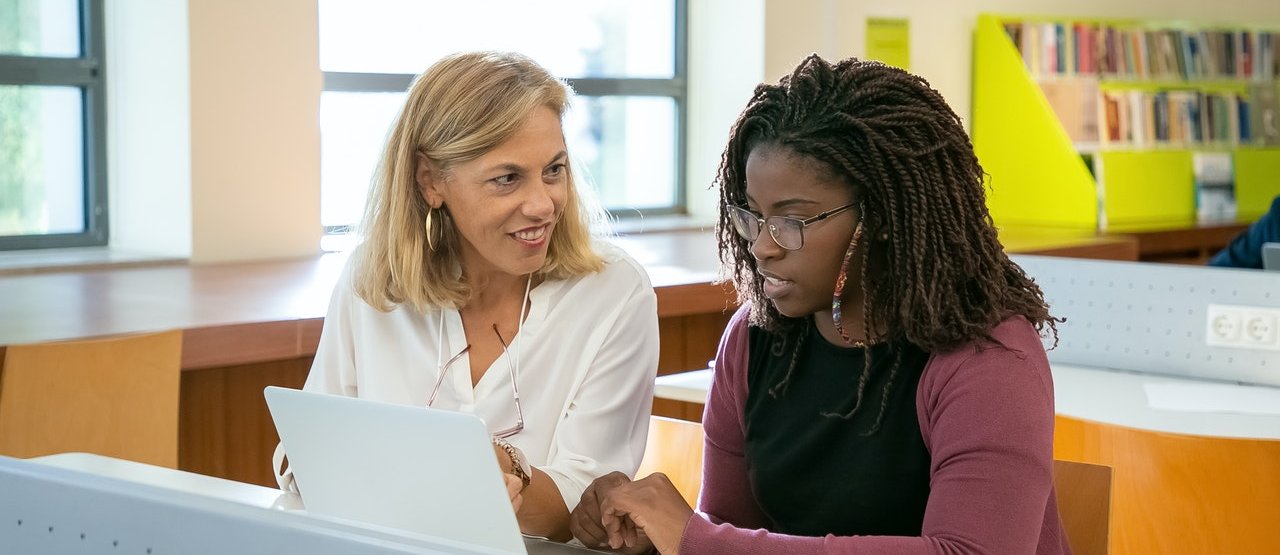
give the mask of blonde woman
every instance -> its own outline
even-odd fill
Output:
[[[304,389],[475,414],[487,421],[523,533],[568,540],[568,515],[594,478],[615,471],[633,475],[643,454],[658,352],[656,298],[644,270],[624,252],[590,236],[591,213],[576,190],[561,126],[570,91],[531,59],[514,53],[459,53],[437,62],[416,80],[388,139],[363,226],[364,238],[334,292],[315,360]]]

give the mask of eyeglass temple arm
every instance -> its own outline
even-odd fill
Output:
[[[515,369],[510,357],[509,348],[507,343],[501,334],[495,322],[492,327],[500,342],[507,356],[510,376],[512,383],[513,395],[515,402],[517,414],[517,427],[523,427],[524,423],[522,409],[519,399],[519,392],[516,383]]]

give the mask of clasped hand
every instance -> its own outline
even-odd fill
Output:
[[[665,474],[658,473],[633,481],[620,472],[613,472],[595,480],[584,492],[580,502],[570,516],[570,530],[585,546],[593,548],[610,548],[629,555],[649,552],[656,548],[662,555],[677,555],[683,531],[693,511]]]
[[[522,495],[524,488],[523,483],[520,478],[515,475],[512,468],[512,462],[510,456],[501,447],[494,445],[495,454],[499,462],[499,466],[503,473],[504,483],[514,512],[518,514],[522,505],[523,499]]]

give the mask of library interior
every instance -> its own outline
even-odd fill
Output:
[[[572,553],[612,550],[581,523],[592,519],[629,553],[821,551],[871,553],[995,553],[1019,544],[1043,554],[1280,554],[1280,163],[1280,3],[1272,0],[504,0],[476,3],[429,0],[0,0],[0,552]],[[997,332],[1025,315],[1044,346],[1045,442],[1039,462],[989,454],[1004,447],[941,443],[1005,434],[1019,396],[977,408],[976,420],[948,426],[973,374],[1032,370],[1040,350],[1002,368],[941,368],[957,349],[1012,344]],[[479,444],[425,444],[334,469],[282,461],[310,438],[392,449],[440,409],[479,417],[485,461],[474,469],[462,454]],[[352,418],[283,442],[263,391],[272,386],[412,406],[412,425],[357,429],[380,408],[351,404]],[[851,354],[849,414],[817,413],[783,439],[758,416]],[[878,216],[865,159],[896,176],[885,190],[967,182],[947,152],[975,156],[982,197],[974,228],[961,227],[963,191],[921,196]],[[804,287],[763,270],[766,264],[821,248],[820,233],[840,231],[839,274],[800,318],[783,306]],[[976,229],[989,230],[1009,288],[981,305],[978,283],[944,281],[944,266],[972,270]],[[792,199],[766,206],[767,161],[797,191],[812,179],[868,194],[842,207]],[[872,128],[921,117],[915,104],[851,114],[843,98],[940,99],[955,117],[922,131]],[[640,488],[654,472],[682,505],[674,543],[666,542]],[[948,297],[986,323],[965,342],[935,343],[920,329],[949,327]],[[883,145],[837,152],[833,144],[865,145],[866,136],[933,137],[939,144],[905,158]],[[1007,497],[1037,503],[1033,530],[990,530]],[[862,425],[863,390],[886,424],[826,452],[810,443]],[[779,388],[752,380],[774,370],[746,340],[775,337],[770,357],[792,357]],[[920,506],[828,498],[860,491],[914,495],[922,487]],[[887,249],[933,241],[947,246],[910,266]],[[514,157],[467,192],[463,177],[497,153]],[[851,516],[801,520],[792,505],[847,506]],[[883,532],[859,510],[914,519],[907,532]],[[522,157],[535,157],[547,188],[519,184]],[[1030,291],[1048,316],[1038,321],[1007,298]],[[904,418],[914,451],[883,439]],[[513,70],[532,99],[491,83]],[[730,499],[751,504],[741,521],[718,516]],[[338,494],[366,480],[404,491]],[[548,106],[557,147],[535,137]],[[826,97],[812,106],[773,108],[816,90]],[[329,478],[336,501],[304,503]],[[857,446],[898,451],[840,460]],[[568,262],[578,232],[591,256]],[[434,499],[443,486],[478,495]],[[442,418],[440,438],[467,435]],[[497,117],[483,133],[463,119]],[[858,90],[874,78],[893,95]],[[956,503],[957,480],[978,494]],[[783,483],[812,493],[780,499]],[[968,141],[936,139],[954,125]],[[893,397],[894,376],[915,388]],[[491,481],[450,484],[451,473]],[[471,51],[517,52],[470,59]]]

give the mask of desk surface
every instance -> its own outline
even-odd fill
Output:
[[[1210,437],[1280,440],[1280,415],[1163,410],[1151,408],[1144,387],[1148,384],[1200,384],[1208,382],[1165,376],[1054,364],[1052,370],[1054,379],[1056,412],[1060,415],[1143,430]],[[657,377],[655,397],[693,403],[704,403],[712,380],[712,369]],[[1255,386],[1233,386],[1240,388],[1242,393]]]
[[[346,260],[346,254],[330,254],[310,259],[195,266],[134,267],[34,274],[0,275],[0,346],[174,329],[184,329],[183,369],[206,368],[313,355],[332,288]],[[646,268],[657,293],[660,317],[721,312],[731,305],[733,297],[730,287],[713,284],[720,269],[713,234],[702,230],[643,234],[613,239]],[[1070,231],[1019,229],[1001,234],[1011,252],[1135,259],[1136,251],[1131,240]]]

